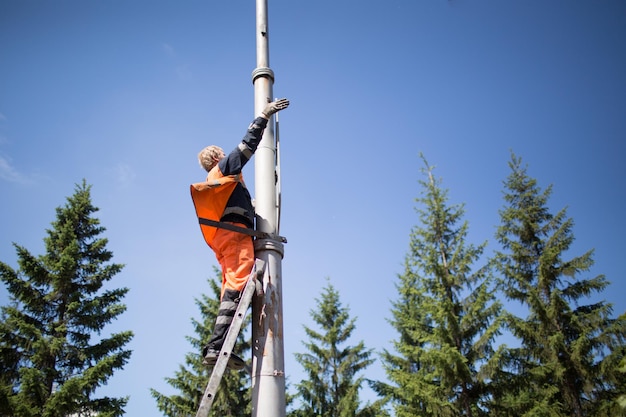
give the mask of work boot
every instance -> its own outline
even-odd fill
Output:
[[[244,369],[246,365],[245,361],[233,353],[231,353],[229,360],[227,364],[227,368],[233,370],[239,370]],[[220,352],[219,350],[211,349],[207,349],[205,356],[204,354],[203,364],[207,366],[211,367],[215,365],[219,356]]]

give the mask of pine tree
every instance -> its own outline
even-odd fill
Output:
[[[494,398],[501,407],[499,415],[520,416],[564,416],[571,417],[617,415],[617,397],[625,388],[618,371],[620,361],[624,356],[625,316],[611,319],[612,305],[602,301],[584,305],[589,298],[605,289],[609,283],[603,275],[587,278],[579,278],[580,274],[588,273],[593,265],[593,250],[567,260],[563,259],[574,240],[572,219],[567,217],[565,208],[553,215],[547,205],[551,192],[551,186],[541,191],[535,179],[528,176],[526,166],[513,154],[510,163],[511,172],[505,183],[505,206],[500,212],[501,222],[496,235],[504,250],[496,255],[496,264],[500,270],[503,290],[508,299],[527,308],[527,317],[507,314],[507,326],[520,343],[519,347],[503,349],[499,354],[503,372],[494,382],[502,386]]]
[[[615,413],[617,416],[618,412],[622,414],[626,414],[626,388],[625,390],[626,384],[626,356],[621,359],[618,371],[622,375],[621,379],[622,383],[621,382],[622,387],[619,391]]]
[[[180,365],[174,377],[165,378],[166,382],[178,391],[178,394],[166,395],[151,388],[151,395],[156,399],[159,410],[169,417],[191,417],[195,416],[211,374],[212,368],[203,365],[201,353],[203,347],[210,338],[220,304],[219,300],[221,289],[221,273],[215,268],[215,278],[208,280],[213,296],[209,297],[204,294],[200,300],[196,299],[196,303],[200,311],[201,321],[192,318],[195,335],[186,337],[195,351],[185,355],[185,366]],[[243,372],[227,371],[223,377],[211,409],[211,415],[223,417],[237,417],[251,414],[251,395],[247,375]],[[250,352],[250,343],[245,339],[243,330],[239,335],[234,352],[241,357],[245,358],[244,353]],[[245,322],[250,323],[250,315]]]
[[[123,313],[127,308],[120,302],[128,292],[128,288],[110,288],[106,284],[123,269],[123,265],[110,262],[114,254],[106,248],[108,240],[99,236],[106,230],[92,214],[99,210],[91,202],[90,188],[83,179],[82,185],[76,185],[74,194],[68,198],[65,206],[57,208],[55,221],[44,239],[47,254],[36,257],[23,247],[16,245],[19,269],[15,270],[4,263],[0,263],[0,278],[7,288],[12,303],[2,307],[0,356],[2,375],[2,397],[0,404],[2,415],[26,417],[57,417],[75,415],[121,416],[128,398],[95,397],[95,391],[111,377],[115,370],[122,369],[132,352],[123,348],[133,337],[129,330],[102,337],[105,326]]]
[[[410,250],[405,259],[405,269],[398,282],[399,299],[393,303],[391,323],[401,335],[394,345],[397,355],[385,350],[383,360],[388,377],[396,385],[380,384],[376,387],[378,392],[391,397],[397,417],[428,416],[464,416],[473,417],[489,415],[485,404],[489,396],[486,366],[493,352],[492,343],[499,334],[499,318],[501,306],[495,299],[490,269],[486,266],[475,267],[483,253],[486,243],[477,246],[467,243],[468,223],[462,220],[464,213],[463,205],[448,205],[448,193],[432,175],[432,168],[424,158],[426,180],[419,180],[424,190],[416,201],[422,205],[417,210],[421,224],[412,229],[410,241]]]
[[[381,416],[385,415],[380,403],[368,404],[360,410],[359,391],[366,379],[360,373],[374,362],[371,358],[372,350],[366,349],[363,341],[353,346],[346,346],[355,328],[356,318],[351,318],[348,308],[343,307],[338,293],[330,283],[323,290],[321,299],[317,299],[317,308],[311,311],[311,316],[320,328],[320,332],[304,325],[305,331],[310,340],[304,344],[309,353],[295,353],[296,360],[303,366],[308,378],[296,385],[297,392],[296,397],[301,400],[301,407],[289,414],[294,417],[352,417]]]

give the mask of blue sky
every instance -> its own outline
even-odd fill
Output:
[[[449,192],[450,204],[464,203],[472,243],[489,242],[488,254],[497,247],[494,237],[511,150],[521,156],[541,186],[553,185],[552,212],[565,208],[575,221],[572,257],[594,248],[596,264],[586,278],[604,273],[612,285],[599,297],[614,304],[616,316],[626,310],[621,262],[624,250],[626,199],[626,3],[620,0],[482,1],[457,0],[317,1],[269,0],[270,64],[276,75],[274,95],[289,97],[292,106],[280,115],[283,186],[281,234],[287,237],[283,267],[286,374],[293,385],[304,376],[292,353],[303,352],[304,325],[312,325],[309,314],[329,278],[358,324],[353,338],[380,352],[397,336],[387,323],[411,228],[418,223],[414,199],[418,196],[422,151]],[[238,143],[253,115],[252,71],[255,67],[255,1],[200,1],[4,0],[0,2],[0,260],[16,266],[12,241],[42,255],[45,232],[77,182],[86,179],[116,262],[127,264],[113,284],[129,287],[128,310],[109,330],[135,330],[132,361],[101,391],[109,395],[131,395],[126,415],[159,416],[147,388],[170,392],[162,378],[172,376],[190,348],[184,337],[193,334],[190,319],[199,316],[194,299],[209,288],[206,283],[216,262],[200,236],[187,186],[204,178],[195,156],[201,148],[212,143],[230,149]],[[379,362],[370,368],[369,379],[386,379]],[[253,163],[244,173],[253,187]],[[0,289],[0,301],[6,302],[6,289]]]

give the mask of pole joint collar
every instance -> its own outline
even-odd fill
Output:
[[[274,73],[270,68],[266,67],[258,67],[253,70],[252,75],[252,79],[253,85],[257,78],[262,77],[267,77],[271,80],[273,84],[274,80]]]
[[[284,255],[284,245],[279,241],[275,239],[255,239],[254,244],[255,253],[262,251],[273,251],[278,253],[282,259]]]

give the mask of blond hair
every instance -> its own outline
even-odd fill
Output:
[[[201,166],[208,172],[214,167],[219,159],[223,154],[223,150],[218,146],[214,145],[210,145],[200,151],[198,155],[198,160]]]

